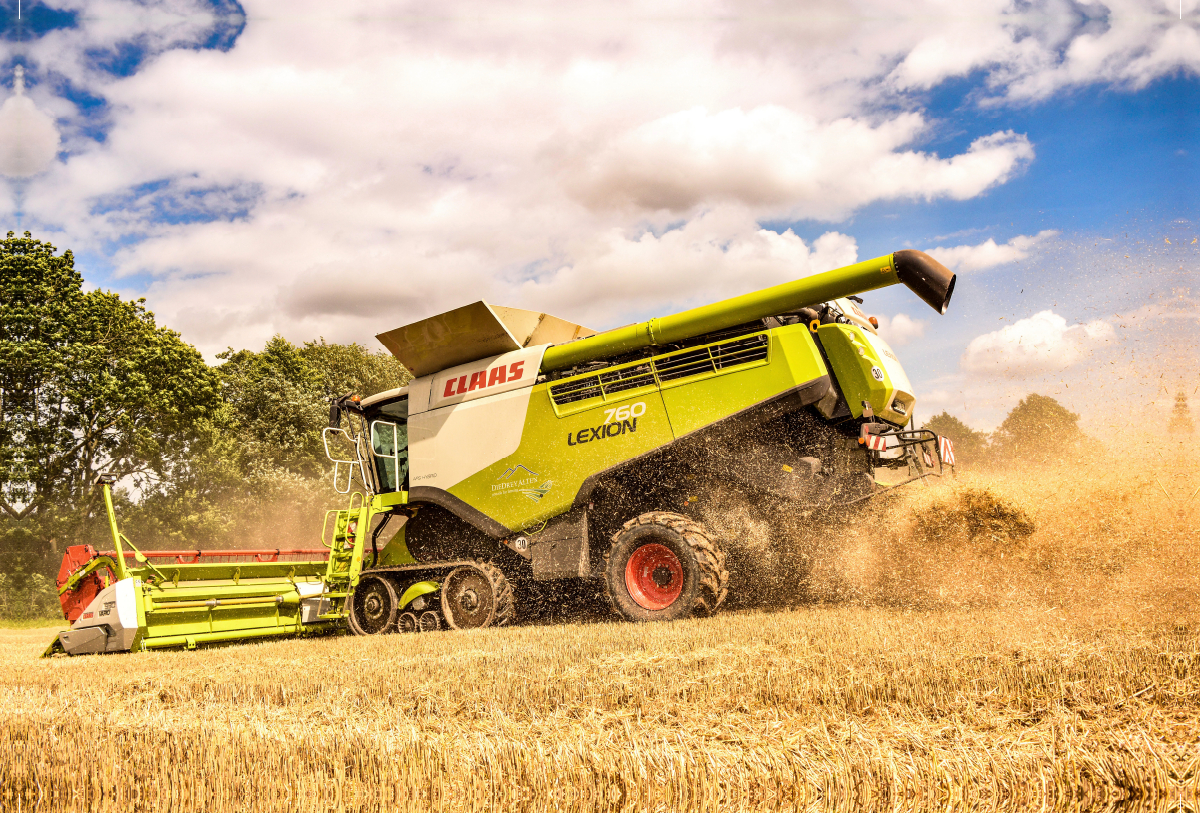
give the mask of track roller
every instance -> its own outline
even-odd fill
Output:
[[[418,630],[421,632],[431,632],[436,631],[441,627],[441,622],[436,612],[432,611],[427,611],[421,614],[418,623]]]
[[[442,581],[441,594],[442,614],[448,627],[452,629],[468,629],[492,626],[503,626],[511,623],[515,615],[512,588],[500,570],[492,565],[480,561],[456,567]]]
[[[386,633],[395,631],[399,608],[399,598],[393,585],[388,579],[378,576],[363,576],[351,595],[349,605],[348,620],[351,630],[358,635],[369,635]]]

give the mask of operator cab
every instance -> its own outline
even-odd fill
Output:
[[[407,490],[409,473],[408,444],[408,387],[403,387],[376,394],[364,399],[360,405],[369,430],[374,471],[379,484],[379,493],[388,493]]]

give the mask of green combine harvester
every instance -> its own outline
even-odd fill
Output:
[[[939,313],[945,313],[956,279],[950,271],[923,252],[906,250],[680,313],[600,333],[543,313],[477,302],[379,335],[379,339],[415,376],[407,386],[363,399],[348,395],[333,402],[325,440],[338,490],[349,503],[327,513],[319,549],[140,551],[119,531],[111,500],[112,478],[101,478],[115,550],[106,553],[79,545],[67,549],[57,583],[69,629],[59,633],[45,654],[132,651],[349,630],[361,635],[499,626],[514,622],[521,610],[516,594],[551,580],[580,591],[601,587],[616,614],[637,622],[712,614],[723,604],[731,583],[725,556],[731,544],[701,522],[697,508],[738,493],[804,514],[856,502],[878,493],[877,467],[908,468],[909,482],[954,463],[949,441],[909,425],[916,399],[905,372],[855,295],[902,282]]]

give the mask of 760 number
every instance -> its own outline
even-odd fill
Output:
[[[646,410],[646,404],[643,402],[638,402],[633,404],[605,410],[605,424],[611,423],[613,420],[620,421],[636,418],[644,414]]]

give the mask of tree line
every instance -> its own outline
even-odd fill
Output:
[[[1051,397],[1032,394],[1019,401],[996,430],[990,433],[972,429],[953,415],[943,411],[922,426],[952,440],[957,463],[972,468],[998,467],[1015,464],[1030,465],[1069,462],[1080,455],[1082,446],[1089,440],[1078,426],[1079,415],[1068,410]]]
[[[300,535],[304,523],[319,525],[321,509],[331,504],[321,432],[328,418],[328,398],[351,392],[370,394],[402,385],[408,374],[392,355],[353,344],[332,344],[321,339],[296,345],[277,335],[260,351],[227,349],[213,367],[176,332],[158,324],[142,299],[129,301],[112,292],[86,289],[69,250],[60,254],[50,243],[10,232],[0,244],[0,615],[46,615],[58,611],[51,586],[65,547],[76,543],[109,547],[103,502],[94,484],[98,473],[111,473],[120,478],[116,496],[127,536],[163,547],[279,546],[279,535]],[[314,530],[303,540],[306,546],[316,545]]]

